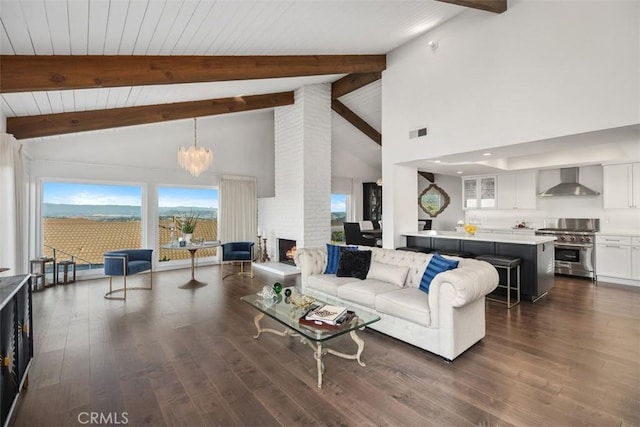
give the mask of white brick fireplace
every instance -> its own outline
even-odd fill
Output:
[[[298,247],[306,247],[322,245],[330,241],[331,143],[331,118],[330,99],[331,87],[327,84],[305,86],[295,91],[295,105],[276,108],[274,113],[275,131],[275,197],[258,199],[258,225],[267,239],[267,248],[272,261],[278,261],[277,238],[295,240]]]

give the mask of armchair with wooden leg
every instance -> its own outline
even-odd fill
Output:
[[[153,283],[152,260],[152,249],[126,249],[122,250],[114,251],[104,253],[104,269],[105,275],[109,276],[109,291],[103,296],[107,299],[119,299],[126,300],[127,290],[152,290]],[[150,283],[149,287],[131,287],[127,288],[127,276],[139,273],[145,271],[150,271]],[[113,289],[112,284],[112,280],[113,276],[123,276],[123,288]],[[122,292],[122,297],[115,297],[111,294]]]
[[[223,279],[233,274],[243,275],[247,275],[252,278],[254,277],[253,268],[253,260],[254,256],[253,252],[254,246],[254,242],[229,242],[221,245],[222,247],[222,256],[220,270],[221,275]],[[240,263],[240,271],[234,273],[224,274],[224,266],[228,263]],[[247,261],[249,264],[249,270],[245,272],[244,265]]]

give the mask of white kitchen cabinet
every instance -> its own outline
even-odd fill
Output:
[[[496,176],[483,176],[481,177],[467,177],[462,179],[463,209],[492,209],[496,207]]]
[[[631,268],[632,272],[631,279],[640,281],[640,237],[635,237],[632,239],[631,256]]]
[[[506,174],[497,176],[497,205],[498,209],[536,209],[536,203],[537,199],[536,192],[536,184],[537,180],[535,172],[530,173]]]
[[[632,254],[631,237],[625,236],[601,235],[596,237],[596,272],[598,276],[605,276],[626,279],[631,279],[632,275]]]
[[[626,164],[607,165],[603,166],[603,204],[605,209],[622,208],[640,208],[640,163],[630,163]]]

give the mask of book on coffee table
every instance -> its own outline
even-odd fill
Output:
[[[335,325],[340,318],[345,314],[347,310],[346,307],[335,306],[326,304],[307,313],[305,317],[306,320],[318,321],[329,324]]]
[[[322,321],[318,320],[308,320],[305,315],[301,316],[299,320],[299,324],[312,327],[317,328],[332,330],[339,330],[345,325],[349,324],[355,316],[355,311],[347,310],[334,324],[326,323]]]

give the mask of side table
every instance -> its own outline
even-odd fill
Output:
[[[63,260],[58,263],[58,269],[62,268],[62,278],[60,271],[57,272],[58,278],[58,284],[67,284],[72,283],[76,281],[76,262],[72,260]],[[72,278],[70,277],[72,273]]]
[[[55,286],[57,282],[57,267],[55,258],[49,257],[41,257],[30,260],[30,273],[35,276],[35,281],[37,284],[38,276],[42,275],[43,286],[46,288],[47,287]],[[49,282],[46,277],[46,264],[52,263],[52,280],[53,281]]]

